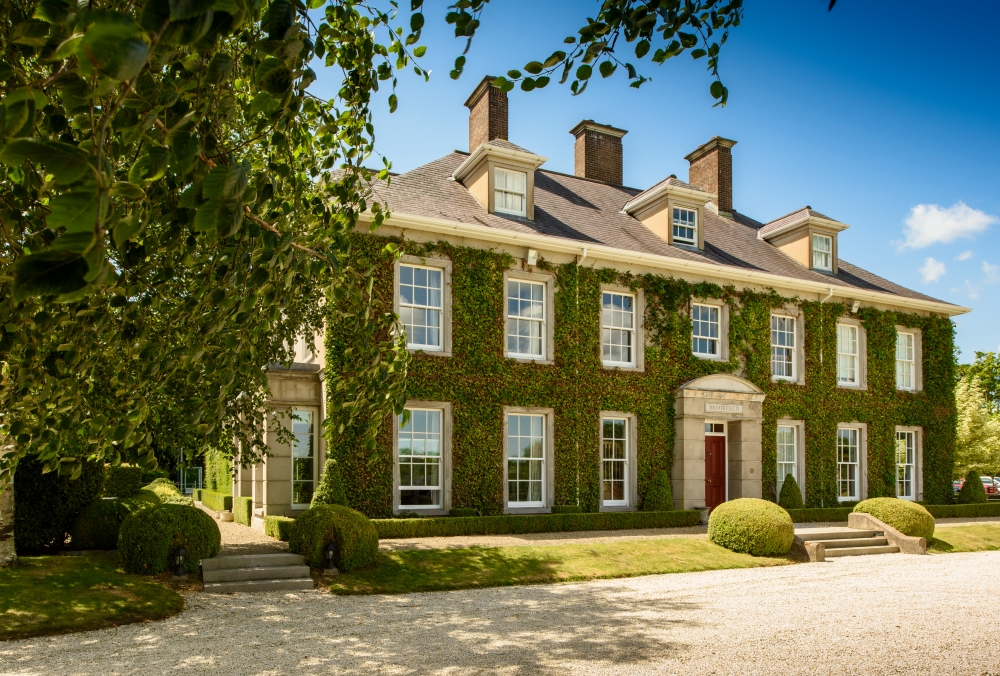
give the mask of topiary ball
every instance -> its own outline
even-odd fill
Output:
[[[724,503],[715,508],[710,515],[708,527],[709,540],[732,551],[758,556],[781,555],[790,552],[794,536],[794,527],[792,519],[787,512],[775,503],[761,499],[741,498]]]
[[[337,555],[334,564],[343,573],[374,564],[378,551],[378,534],[370,520],[361,513],[340,505],[320,505],[311,508],[299,515],[291,525],[289,537],[289,552],[303,555],[307,564],[314,568],[322,568],[326,565],[324,547],[331,542],[336,543]]]
[[[970,471],[966,477],[964,483],[957,496],[957,502],[960,504],[978,504],[988,502],[987,498],[980,475],[974,471]]]
[[[792,474],[787,474],[783,482],[778,501],[779,506],[785,509],[801,509],[803,505],[801,490],[795,478]]]
[[[163,504],[134,511],[124,520],[119,531],[118,550],[124,568],[129,572],[151,575],[163,573],[174,568],[172,558],[178,546],[183,546],[187,551],[183,569],[189,573],[197,573],[202,559],[213,557],[219,553],[221,545],[221,536],[215,521],[202,510],[184,505]]]
[[[661,470],[655,474],[651,483],[646,492],[643,507],[643,511],[669,511],[674,509],[672,494],[672,489],[669,472]]]
[[[913,502],[896,498],[881,497],[864,500],[854,507],[853,512],[866,513],[895,528],[905,535],[916,537],[922,537],[929,542],[934,534],[935,526],[935,519],[923,506]]]

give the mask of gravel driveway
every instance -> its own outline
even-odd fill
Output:
[[[623,580],[395,596],[337,597],[321,592],[188,596],[188,610],[166,621],[73,635],[0,644],[0,675],[90,674],[100,676],[119,674],[470,674],[814,674],[1000,674],[1000,618],[984,611],[983,595],[1000,588],[1000,552],[924,556],[892,555],[843,558],[822,564],[653,576]]]

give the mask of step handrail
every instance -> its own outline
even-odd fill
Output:
[[[882,531],[885,538],[891,544],[898,547],[900,552],[911,554],[926,554],[927,548],[926,538],[905,535],[892,526],[881,521],[869,514],[861,512],[853,512],[848,515],[848,527],[856,529]]]

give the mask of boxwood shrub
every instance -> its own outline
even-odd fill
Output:
[[[70,532],[70,539],[69,548],[75,550],[112,550],[117,548],[119,528],[122,522],[130,512],[129,508],[118,499],[99,499],[94,501],[81,512]]]
[[[246,526],[250,526],[252,517],[252,497],[235,497],[233,500],[233,505],[234,519],[236,522]]]
[[[957,496],[957,502],[960,504],[978,504],[987,503],[988,501],[980,476],[976,471],[970,471],[965,478],[964,483]]]
[[[105,466],[105,479],[104,496],[108,497],[127,498],[138,492],[143,486],[142,476],[143,472],[141,467],[122,464],[117,466],[109,465]]]
[[[196,488],[192,490],[192,498],[194,501],[201,502],[202,499],[201,496],[203,489]]]
[[[781,555],[790,552],[794,536],[793,520],[785,510],[773,502],[752,498],[741,498],[721,504],[713,510],[709,518],[708,533],[710,541],[734,551],[758,556]]]
[[[655,474],[651,483],[645,494],[645,499],[642,507],[644,511],[668,511],[673,510],[672,488],[669,473],[664,470],[660,470]]]
[[[551,507],[551,513],[556,514],[562,514],[583,513],[583,508],[579,505],[555,505]]]
[[[314,568],[325,567],[324,547],[333,541],[337,548],[336,566],[340,571],[347,572],[374,564],[378,551],[379,536],[371,521],[361,513],[340,505],[320,505],[307,510],[297,517],[291,527],[288,551],[303,555],[307,564]]]
[[[474,517],[479,516],[479,510],[475,508],[454,508],[449,510],[449,517]]]
[[[314,507],[320,505],[338,505],[349,506],[343,486],[339,465],[336,459],[328,458],[325,463],[323,472],[310,506]]]
[[[270,537],[283,541],[289,541],[291,526],[294,523],[295,519],[287,517],[274,515],[264,516],[264,533]]]
[[[172,497],[181,497],[180,491],[174,483],[169,478],[158,478],[142,488],[154,492],[162,502]]]
[[[232,511],[233,507],[233,498],[232,496],[205,489],[201,493],[201,501],[203,505],[209,509],[217,512]]]
[[[124,568],[129,572],[144,574],[158,574],[172,569],[172,555],[182,544],[187,551],[184,567],[186,572],[195,573],[199,570],[201,560],[219,554],[221,544],[221,536],[215,521],[201,509],[181,505],[164,504],[132,512],[123,522],[119,531],[118,550]]]
[[[1000,502],[987,502],[989,503],[969,504],[943,505],[923,505],[934,518],[968,518],[991,517],[1000,517]]]
[[[790,473],[784,478],[778,501],[779,506],[787,510],[802,509],[803,505],[801,490],[794,476]]]
[[[674,510],[658,512],[616,512],[494,516],[476,517],[452,517],[409,519],[377,519],[372,521],[381,539],[449,536],[462,535],[512,534],[577,531],[614,530],[692,526],[699,524],[700,514],[699,510]]]
[[[866,513],[895,528],[905,535],[924,538],[929,542],[933,536],[935,527],[934,518],[929,511],[921,505],[910,501],[887,497],[864,500],[854,507],[853,512]]]

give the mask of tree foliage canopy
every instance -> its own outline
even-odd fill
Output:
[[[983,386],[978,378],[966,375],[957,384],[955,394],[958,413],[957,435],[954,470],[955,478],[965,476],[967,472],[972,471],[991,476],[1000,471],[1000,417],[988,411]]]
[[[261,430],[268,416],[266,368],[290,361],[296,338],[310,338],[329,320],[352,327],[349,367],[328,379],[334,417],[342,425],[364,415],[371,445],[379,421],[402,406],[407,353],[390,309],[371,304],[372,261],[352,256],[350,236],[362,212],[371,211],[373,229],[387,216],[372,187],[390,179],[388,161],[378,170],[365,168],[374,153],[371,97],[388,86],[388,106],[396,109],[396,73],[412,67],[421,78],[430,75],[415,62],[422,54],[423,0],[411,0],[407,31],[392,11],[354,0],[11,0],[0,5],[0,436],[9,452],[0,454],[0,480],[11,473],[24,452],[35,451],[46,470],[78,475],[84,458],[155,465],[156,451],[229,448],[246,464],[266,452]],[[615,54],[624,40],[637,57],[660,63],[685,51],[708,62],[714,98],[725,104],[727,93],[718,78],[719,49],[742,16],[741,0],[607,0],[564,49],[497,80],[505,88],[543,88],[556,70],[580,94],[595,70],[607,78],[622,65],[634,87],[648,80]],[[457,0],[445,15],[458,37],[472,41],[486,0]],[[308,92],[320,66],[334,69],[341,84],[333,100],[322,100]],[[459,78],[466,59],[461,55],[451,75]]]

